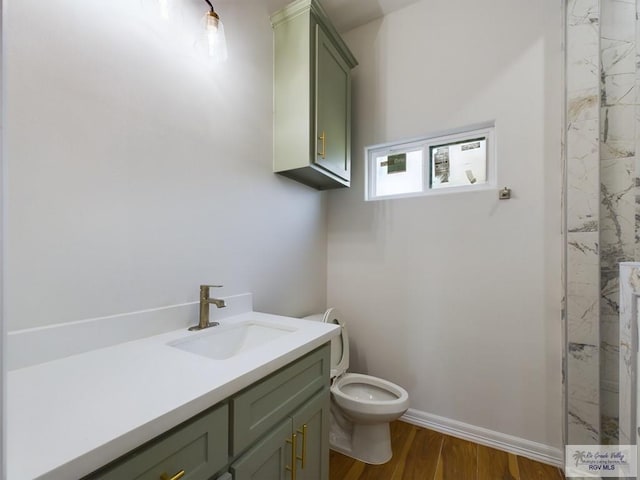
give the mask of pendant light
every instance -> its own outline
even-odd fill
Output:
[[[204,16],[205,40],[207,53],[216,63],[227,61],[227,49],[223,23],[209,0],[204,1],[209,5],[210,9]]]

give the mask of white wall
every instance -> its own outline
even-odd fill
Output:
[[[4,2],[0,0],[0,122],[0,197],[1,201],[0,208],[0,478],[5,480],[6,474],[5,464],[6,436],[6,383],[6,329],[4,293],[5,258],[4,247],[5,215],[6,204],[4,195],[5,191],[4,135],[2,126],[4,125],[4,100],[5,96],[4,89],[4,74],[5,70],[4,61],[5,57],[4,52]]]
[[[349,326],[352,351],[352,371],[367,372],[393,381],[408,389],[413,409],[557,448],[562,446],[561,359],[561,117],[562,105],[561,54],[562,22],[560,2],[441,0],[424,0],[344,35],[361,64],[354,73],[353,158],[353,189],[331,193],[329,204],[328,269],[328,302],[341,310]],[[363,148],[368,145],[408,138],[489,120],[496,122],[499,185],[513,188],[513,200],[498,201],[497,191],[453,194],[367,203],[363,201]]]
[[[326,291],[326,203],[324,195],[272,173],[272,36],[268,6],[261,0],[216,3],[227,32],[229,61],[216,70],[194,49],[194,39],[201,30],[199,22],[207,7],[203,0],[181,0],[169,23],[160,19],[156,0],[59,0],[46,6],[34,0],[12,1],[8,11],[6,82],[6,159],[8,164],[7,321],[9,330],[32,327],[197,300],[199,283],[225,283],[220,295],[254,292],[255,309],[298,316],[324,308]]]

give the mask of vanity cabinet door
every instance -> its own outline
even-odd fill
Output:
[[[258,442],[235,462],[230,467],[234,480],[287,480],[290,476],[290,470],[292,463],[296,459],[292,459],[291,434],[292,426],[291,419],[286,419],[268,435]]]
[[[299,480],[328,480],[329,455],[328,434],[329,397],[327,389],[323,389],[263,439],[259,441],[248,451],[232,464],[231,469],[235,480],[282,480],[292,478]],[[291,469],[295,469],[295,475]]]
[[[350,179],[350,68],[320,25],[316,25],[316,155],[315,160],[316,164],[336,175],[348,183]]]
[[[296,434],[297,448],[297,480],[327,480],[329,476],[329,421],[330,403],[328,391],[323,390],[297,411],[292,417],[294,430]]]

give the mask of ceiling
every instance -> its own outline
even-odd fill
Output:
[[[391,12],[402,8],[420,0],[319,0],[337,30],[342,33],[358,26],[366,24]],[[270,6],[273,11],[283,7],[292,0],[269,0]]]

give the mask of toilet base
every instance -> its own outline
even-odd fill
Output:
[[[353,428],[351,438],[351,442],[345,442],[344,437],[340,438],[330,438],[330,446],[333,450],[365,463],[377,465],[386,463],[392,458],[392,454],[389,423],[383,423],[370,425],[352,424]]]

